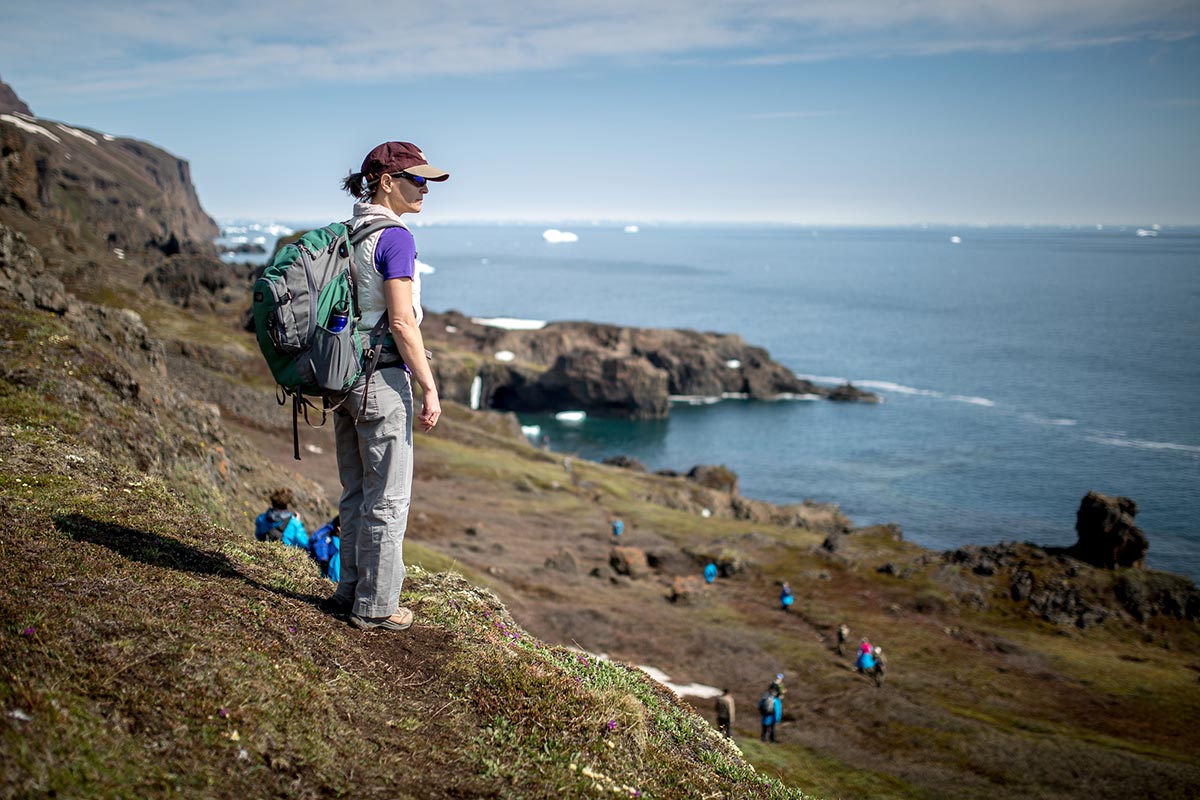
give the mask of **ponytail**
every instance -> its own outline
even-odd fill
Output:
[[[364,174],[360,172],[352,172],[342,182],[342,189],[355,198],[361,200],[369,200],[373,191],[370,184],[365,178]]]

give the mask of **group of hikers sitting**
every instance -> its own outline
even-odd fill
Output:
[[[272,492],[269,496],[271,507],[255,519],[255,538],[259,541],[272,541],[306,550],[319,567],[322,575],[336,584],[340,578],[340,514],[309,535],[298,514],[290,509],[294,499],[293,492],[285,487]]]

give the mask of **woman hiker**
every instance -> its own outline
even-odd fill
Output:
[[[442,409],[419,327],[422,317],[414,237],[401,220],[403,215],[419,213],[431,181],[445,181],[449,174],[428,164],[423,152],[411,143],[391,141],[378,145],[366,155],[359,172],[349,174],[342,187],[355,198],[352,230],[383,219],[396,224],[369,235],[355,246],[352,259],[360,330],[365,338],[386,313],[388,333],[378,366],[368,381],[365,372],[341,399],[334,414],[337,460],[342,489],[339,507],[341,521],[340,580],[335,594],[322,605],[329,611],[350,613],[350,622],[361,629],[404,630],[414,624],[412,611],[398,605],[405,574],[402,549],[410,503],[413,469],[414,381],[422,387],[422,408],[416,420],[427,433],[437,424]]]

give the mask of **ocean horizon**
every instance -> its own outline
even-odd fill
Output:
[[[553,229],[543,223],[433,224],[414,226],[424,271],[423,300],[430,310],[539,321],[583,320],[641,327],[682,328],[737,333],[801,376],[827,385],[849,381],[884,397],[882,405],[688,398],[673,403],[669,419],[646,422],[523,414],[521,423],[548,437],[553,449],[591,459],[628,454],[652,469],[685,470],[696,464],[725,464],[739,475],[743,495],[780,503],[812,500],[838,503],[857,526],[895,521],[913,542],[937,549],[1012,540],[1060,547],[1074,543],[1074,513],[1087,490],[1131,497],[1139,504],[1138,523],[1150,539],[1149,566],[1200,577],[1200,534],[1187,503],[1200,489],[1200,418],[1191,403],[1200,383],[1200,314],[1200,228],[1163,226],[834,226],[559,222]],[[281,225],[266,235],[249,224],[224,226],[228,237],[261,236],[268,252]]]

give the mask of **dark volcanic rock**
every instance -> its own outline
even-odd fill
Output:
[[[70,301],[70,296],[59,279],[46,273],[41,253],[29,244],[24,236],[4,225],[0,225],[0,291],[11,295],[24,304],[61,314],[67,311]]]
[[[49,261],[61,251],[103,256],[115,266],[127,256],[147,254],[156,257],[190,251],[212,253],[219,229],[202,209],[191,182],[189,163],[149,144],[29,116],[0,120],[0,220],[24,232]]]
[[[452,361],[464,362],[464,353],[480,355],[487,364],[497,351],[511,351],[524,372],[513,373],[513,385],[496,384],[484,388],[481,406],[528,412],[580,409],[602,414],[640,418],[662,417],[669,412],[669,396],[736,397],[765,400],[805,394],[829,396],[837,391],[839,399],[871,402],[878,398],[865,392],[827,389],[798,378],[788,369],[772,360],[764,349],[749,345],[736,335],[681,330],[634,328],[584,322],[553,322],[538,330],[508,330],[479,324],[459,312],[427,313],[423,331],[436,350],[453,354],[434,366],[440,380],[443,368],[453,373]],[[603,389],[604,394],[593,397],[582,394],[592,386]],[[625,385],[609,387],[595,381],[602,379],[604,383],[616,381]],[[448,393],[449,398],[465,402],[466,398]]]
[[[1114,588],[1116,596],[1135,619],[1142,622],[1153,616],[1168,616],[1191,621],[1200,619],[1200,593],[1195,584],[1183,577],[1161,572],[1135,571],[1121,575]]]
[[[666,376],[644,360],[610,357],[594,350],[577,350],[559,356],[552,367],[540,375],[534,383],[523,382],[517,387],[494,391],[491,396],[492,407],[504,410],[533,412],[561,410],[582,410],[593,414],[641,419],[657,418],[667,415],[668,401]]]
[[[832,389],[828,392],[827,399],[837,402],[860,402],[877,403],[881,401],[878,396],[855,387],[851,382]]]
[[[688,479],[705,487],[734,495],[738,494],[738,478],[737,474],[724,465],[695,465],[687,474]]]
[[[8,114],[17,113],[28,115],[32,115],[30,108],[24,103],[10,86],[0,80],[0,113],[4,113]]]
[[[1090,491],[1082,500],[1077,515],[1076,530],[1079,540],[1069,551],[1075,558],[1103,568],[1130,567],[1145,568],[1145,554],[1149,546],[1146,536],[1134,523],[1137,507],[1134,501],[1125,497],[1112,497]]]
[[[644,473],[648,471],[646,467],[639,461],[635,458],[625,455],[619,455],[603,459],[602,463],[608,465],[622,468]]]

